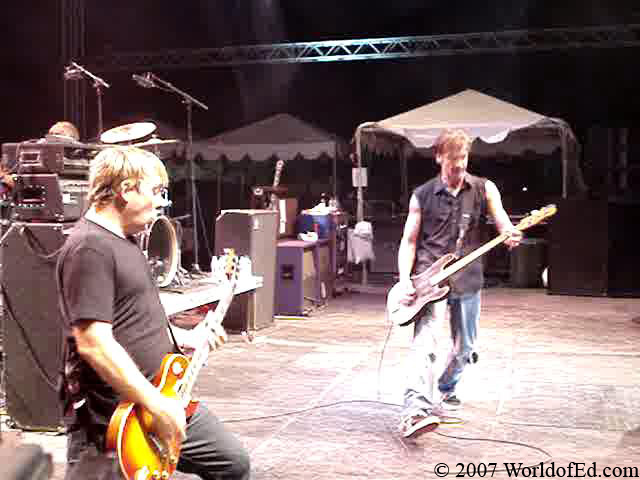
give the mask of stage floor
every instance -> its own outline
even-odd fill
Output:
[[[412,333],[411,327],[395,327],[385,343],[389,327],[384,316],[384,294],[348,292],[332,300],[328,306],[303,319],[276,320],[274,326],[255,332],[254,344],[247,344],[241,336],[231,336],[231,342],[212,356],[197,388],[197,394],[238,436],[250,452],[254,479],[402,479],[435,478],[434,469],[440,462],[448,465],[452,477],[462,470],[486,478],[507,478],[503,463],[527,466],[548,462],[543,468],[568,469],[570,462],[584,462],[584,474],[594,461],[599,475],[608,467],[640,467],[640,324],[632,320],[640,316],[640,300],[547,295],[544,289],[489,288],[484,291],[479,350],[480,361],[467,369],[457,392],[465,404],[458,416],[465,422],[459,426],[446,425],[415,440],[402,439],[397,430],[403,384],[403,368]],[[39,443],[55,457],[54,480],[64,478],[65,437],[3,430],[3,446],[11,442]],[[440,325],[439,369],[448,349],[448,325]],[[193,477],[177,474],[172,478],[185,479]],[[481,463],[489,470],[484,476]]]

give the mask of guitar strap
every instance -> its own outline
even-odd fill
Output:
[[[167,324],[170,335],[175,347],[176,353],[186,356],[185,352],[179,346],[174,334],[171,322],[170,322],[168,316],[167,318]]]
[[[455,254],[459,259],[462,255],[462,249],[465,236],[471,224],[473,216],[475,200],[475,194],[473,187],[470,192],[463,192],[461,210],[461,214],[458,225],[458,237],[456,243],[456,250]]]

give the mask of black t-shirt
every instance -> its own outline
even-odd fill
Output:
[[[468,227],[463,237],[461,257],[481,246],[483,238],[482,225],[486,223],[487,207],[485,188],[486,179],[467,174],[460,192],[455,196],[448,192],[440,176],[435,177],[417,188],[414,193],[420,204],[422,220],[417,245],[414,273],[422,273],[437,260],[446,254],[456,252],[456,244],[459,236],[463,213],[469,214]],[[480,290],[483,284],[483,261],[479,258],[450,278],[452,296],[458,296]]]
[[[146,259],[138,245],[131,240],[120,237],[93,222],[83,218],[77,222],[59,254],[57,269],[57,277],[61,298],[60,306],[73,353],[75,343],[71,334],[71,327],[80,320],[91,320],[112,323],[114,337],[124,348],[147,378],[152,379],[159,369],[164,355],[175,350],[167,331],[168,321]],[[107,424],[120,399],[114,390],[100,378],[88,364],[80,360],[79,384],[94,422],[100,425]]]

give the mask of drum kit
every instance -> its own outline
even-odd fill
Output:
[[[159,216],[138,236],[138,244],[147,258],[154,278],[159,287],[168,287],[176,278],[181,268],[180,263],[180,250],[179,246],[182,229],[177,219],[169,219],[166,210]],[[100,142],[105,145],[128,145],[138,147],[152,152],[161,159],[165,158],[171,154],[181,142],[174,139],[161,139],[153,135],[157,128],[153,122],[138,122],[115,127],[104,132],[100,136]],[[165,197],[165,206],[168,207],[172,203]]]
[[[154,135],[157,127],[153,122],[137,122],[112,128],[104,132],[100,136],[100,143],[110,145],[129,145],[145,149],[151,151],[161,159],[172,153],[181,142],[175,139],[161,139]]]

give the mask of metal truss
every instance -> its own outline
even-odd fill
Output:
[[[133,71],[154,68],[172,69],[202,67],[221,67],[238,65],[373,60],[468,54],[491,54],[585,48],[615,48],[640,46],[640,24],[576,28],[563,28],[439,35],[311,42],[262,45],[232,46],[219,48],[170,50],[151,52],[116,53],[106,56],[82,58],[84,62],[97,71]]]
[[[64,66],[69,65],[70,61],[83,57],[86,53],[86,38],[85,34],[86,16],[86,9],[84,0],[62,0],[60,13],[61,25],[61,55],[59,68],[60,77],[63,77]],[[81,138],[87,138],[86,105],[86,87],[85,82],[69,81],[63,80],[64,116],[63,118],[72,122],[80,129]]]

